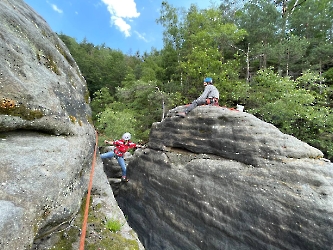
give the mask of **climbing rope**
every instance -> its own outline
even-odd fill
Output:
[[[90,174],[90,179],[88,187],[88,191],[87,196],[85,209],[84,218],[82,226],[80,242],[80,250],[84,250],[84,246],[86,233],[87,224],[89,207],[90,199],[90,195],[92,187],[93,178],[95,165],[96,160],[96,156],[98,141],[98,135],[96,131],[96,137],[94,153],[92,162],[92,166]]]

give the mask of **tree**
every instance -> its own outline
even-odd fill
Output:
[[[252,44],[259,44],[263,45],[276,43],[277,35],[281,26],[281,17],[278,11],[273,4],[266,0],[254,0],[256,1],[251,1],[245,4],[240,13],[237,17],[237,23],[239,27],[246,30],[248,34],[246,39]]]
[[[184,41],[181,48],[181,52],[180,67],[183,74],[184,83],[188,86],[186,89],[191,99],[201,90],[202,79],[208,75],[218,79],[222,80],[226,74],[224,70],[224,53],[226,50],[231,48],[231,45],[236,43],[243,39],[246,34],[245,30],[237,28],[235,24],[229,23],[225,23],[222,17],[220,10],[212,8],[200,10],[194,5],[192,5],[184,18],[183,31]],[[193,82],[201,83],[197,85],[193,85]],[[233,69],[238,72],[238,67]]]
[[[172,46],[176,51],[180,48],[183,41],[182,32],[182,21],[181,19],[182,15],[180,10],[172,6],[167,2],[163,0],[162,5],[160,12],[160,18],[156,19],[157,23],[161,24],[165,29],[163,33],[163,37],[164,45],[167,46]]]
[[[108,104],[113,102],[114,101],[114,97],[111,96],[110,93],[109,89],[106,87],[102,87],[101,89],[97,91],[93,94],[93,98],[90,105],[92,109],[92,114],[93,120],[96,120],[97,119],[97,115],[105,110]]]
[[[137,141],[138,137],[136,131],[136,123],[137,123],[135,111],[128,109],[120,110],[116,110],[111,108],[107,108],[98,115],[98,121],[96,124],[97,129],[100,133],[99,139],[99,143],[102,144],[105,139],[112,140],[119,139],[124,132],[128,132],[132,134],[132,139]]]
[[[333,93],[332,82],[333,52],[332,41],[332,0],[273,0],[269,1],[259,0],[248,1],[243,9],[242,0],[226,0],[218,7],[212,6],[206,9],[200,9],[194,4],[188,9],[175,8],[166,2],[162,2],[161,15],[157,22],[164,27],[164,47],[160,52],[154,49],[149,53],[126,55],[119,51],[108,48],[103,44],[96,46],[85,40],[78,44],[73,38],[62,36],[87,82],[92,99],[91,106],[95,117],[94,122],[100,132],[117,137],[121,136],[125,127],[129,129],[137,139],[148,141],[151,124],[162,119],[165,111],[177,105],[192,101],[202,90],[202,79],[206,76],[212,76],[215,84],[220,91],[220,105],[232,107],[244,103],[248,112],[276,125],[281,130],[322,149],[327,156],[333,157],[332,133],[333,123],[331,114]]]
[[[309,39],[315,38],[321,41],[325,41],[332,38],[331,36],[333,27],[333,4],[331,0],[319,0],[321,1],[314,0],[310,0],[304,1],[298,1],[298,7],[294,9],[292,16],[290,16],[289,20],[290,32],[295,35]]]
[[[257,75],[253,80],[249,93],[249,97],[247,101],[247,106],[250,106],[251,112],[265,121],[273,124],[279,128],[282,132],[295,136],[295,137],[323,150],[328,159],[333,157],[332,143],[333,121],[331,113],[331,108],[325,106],[325,95],[320,94],[320,87],[315,83],[320,81],[320,76],[310,72],[306,72],[294,81],[287,77],[282,77],[271,69],[260,70]],[[321,89],[323,93],[327,91]]]
[[[271,55],[272,59],[278,61],[279,68],[280,70],[280,75],[284,71],[286,76],[299,76],[304,69],[304,65],[303,61],[310,43],[306,38],[302,38],[292,35],[291,34],[288,38],[281,40],[281,42],[272,47]]]
[[[167,2],[163,1],[160,13],[160,17],[155,21],[160,24],[164,27],[163,36],[164,45],[165,51],[164,56],[168,56],[168,62],[171,62],[171,65],[165,65],[169,68],[174,69],[173,73],[169,75],[169,80],[179,80],[182,86],[182,74],[183,74],[180,70],[179,66],[180,60],[180,49],[182,44],[184,40],[183,34],[182,11],[172,6]]]
[[[161,53],[154,49],[149,53],[145,53],[142,57],[142,61],[141,66],[142,71],[141,80],[145,81],[145,82],[162,80],[163,78],[162,58]]]
[[[305,3],[308,0],[274,0],[274,2],[276,5],[281,7],[281,15],[284,17],[288,18],[288,16],[292,14],[296,8],[297,7]]]
[[[160,121],[163,116],[166,109],[170,108],[177,96],[173,94],[166,94],[157,87],[155,82],[134,81],[132,84],[125,87],[119,87],[116,91],[117,101],[109,102],[105,105],[105,110],[99,113],[96,120],[96,126],[100,133],[106,135],[114,135],[112,134],[120,135],[125,129],[135,134],[137,139],[148,142],[150,129],[153,122]],[[102,100],[106,100],[107,94],[103,92],[104,94]],[[100,104],[98,100],[93,104]]]
[[[331,68],[324,73],[323,76],[324,77],[326,81],[325,81],[327,84],[332,86],[333,84],[333,67]]]
[[[306,63],[305,68],[318,71],[320,75],[326,74],[324,72],[333,66],[333,44],[331,43],[319,42],[312,42],[308,49],[308,54],[306,58]]]
[[[127,74],[126,57],[121,51],[117,50],[113,50],[105,47],[105,45],[96,46],[85,39],[79,44],[73,39],[71,39],[65,36],[60,36],[69,48],[76,62],[79,67],[82,74],[86,80],[90,94],[91,98],[93,98],[93,94],[97,91],[104,87],[108,87],[111,93],[115,94],[115,89],[123,81]]]
[[[176,51],[171,44],[166,44],[162,50],[161,53],[161,67],[163,70],[162,76],[159,78],[161,82],[164,82],[181,81],[181,78],[179,72],[179,52]]]
[[[255,71],[261,68],[271,67],[272,63],[268,64],[273,60],[271,53],[272,52],[271,48],[277,44],[279,40],[279,30],[281,26],[281,16],[273,3],[265,0],[257,0],[255,1],[247,2],[237,16],[236,21],[239,27],[245,29],[248,34],[243,44],[238,45],[245,51],[247,51],[247,63],[252,62],[252,71]],[[259,64],[254,62],[259,62]]]

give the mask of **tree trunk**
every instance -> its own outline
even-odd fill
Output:
[[[246,83],[250,82],[249,81],[250,75],[250,70],[249,55],[250,50],[249,48],[250,42],[248,45],[248,49],[246,55],[247,70],[246,75]]]

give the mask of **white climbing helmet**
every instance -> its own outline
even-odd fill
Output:
[[[122,139],[125,140],[130,140],[131,138],[131,134],[127,132],[123,134]]]

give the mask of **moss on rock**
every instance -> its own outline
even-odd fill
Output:
[[[139,250],[138,242],[134,239],[129,239],[122,236],[120,232],[113,232],[106,227],[107,218],[105,218],[105,214],[101,212],[102,205],[103,204],[99,203],[93,206],[91,200],[89,208],[87,228],[85,242],[85,250],[105,249],[122,250],[126,249],[131,250]],[[84,211],[86,202],[86,198],[84,198],[80,209],[76,217],[71,226],[64,230],[58,233],[57,237],[57,243],[51,248],[56,250],[67,249],[65,250],[77,249],[78,243],[80,241],[81,231],[84,215]]]
[[[17,104],[15,100],[9,99],[2,99],[1,103],[0,104],[0,115],[8,115],[21,117],[22,119],[29,120],[39,119],[43,117],[44,113],[40,110],[36,109],[31,109],[27,107],[23,104]]]

